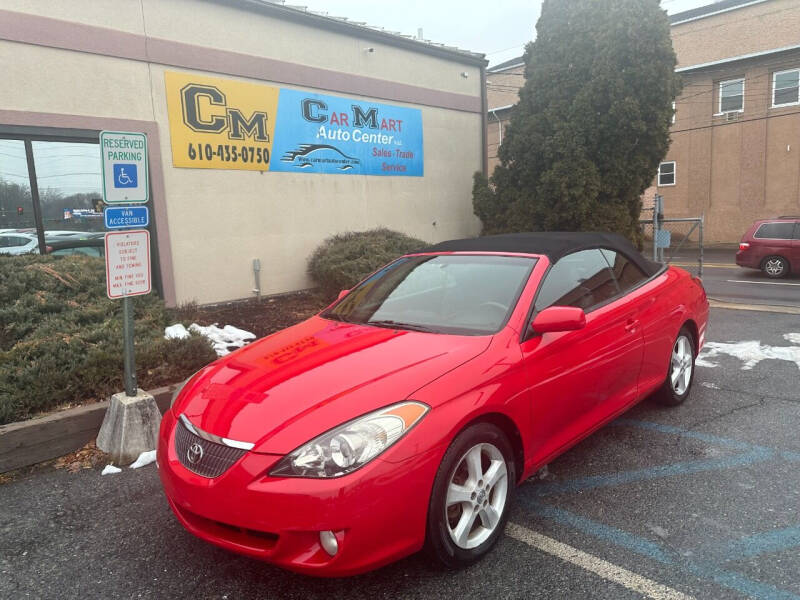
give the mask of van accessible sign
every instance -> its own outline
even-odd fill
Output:
[[[423,176],[424,170],[422,113],[420,109],[384,104],[365,99],[354,99],[246,82],[167,71],[165,77],[173,161],[175,167],[363,175]]]
[[[147,165],[147,138],[143,133],[102,131],[100,135],[100,144],[102,156],[103,191],[103,199],[106,204],[127,203],[146,203],[149,198],[149,183]]]
[[[144,228],[149,225],[149,210],[147,206],[109,206],[104,211],[105,228],[110,229],[123,229]]]

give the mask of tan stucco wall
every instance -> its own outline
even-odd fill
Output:
[[[71,0],[67,2],[48,0],[4,0],[0,8],[13,11],[103,27],[163,39],[349,73],[444,91],[480,96],[480,71],[478,67],[462,64],[373,41],[271,17],[252,11],[215,3],[208,0],[142,0]],[[375,48],[372,54],[364,50],[369,47]]]
[[[800,6],[796,0],[771,0],[704,18],[675,25],[671,29],[671,35],[678,60],[678,68],[690,66],[777,48],[793,46],[800,44]]]
[[[303,174],[173,168],[163,71],[185,69],[79,52],[0,40],[0,64],[10,85],[0,88],[0,107],[9,110],[155,121],[159,129],[167,214],[177,302],[209,303],[251,297],[253,286],[252,258],[260,258],[262,294],[279,293],[311,287],[305,264],[310,253],[325,237],[343,231],[385,226],[431,241],[478,234],[480,224],[472,212],[471,193],[472,174],[482,166],[481,113],[394,102],[422,110],[425,163],[425,177],[393,177]],[[480,70],[472,66],[278,21],[202,1],[175,0],[168,2],[144,1],[147,35],[268,57],[449,92],[480,96]],[[138,3],[76,2],[63,11],[60,3],[12,0],[2,7],[108,27],[121,22],[130,33],[142,33],[142,17]],[[377,49],[371,55],[362,51],[367,45]],[[255,82],[291,87],[267,81]]]

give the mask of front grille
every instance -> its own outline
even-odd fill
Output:
[[[180,463],[189,470],[203,477],[214,478],[222,474],[247,452],[247,450],[231,447],[206,440],[189,431],[180,421],[176,426],[175,447]],[[194,462],[189,461],[191,456]]]

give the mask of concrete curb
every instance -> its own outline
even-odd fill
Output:
[[[105,416],[109,400],[62,411],[42,417],[0,426],[0,473],[9,471],[62,456],[78,449],[96,437]],[[154,389],[150,392],[162,414],[168,409],[173,391],[177,385]]]

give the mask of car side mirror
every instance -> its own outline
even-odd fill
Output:
[[[577,330],[583,328],[586,324],[586,316],[584,310],[578,307],[560,306],[552,306],[543,310],[537,314],[531,323],[531,329],[536,333],[559,332]]]
[[[350,290],[345,289],[340,291],[338,297],[337,296],[337,301],[340,300],[349,293]]]

